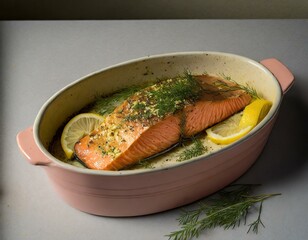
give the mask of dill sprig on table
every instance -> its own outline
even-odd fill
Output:
[[[247,233],[251,231],[258,234],[259,225],[265,226],[261,220],[262,207],[265,200],[274,196],[280,195],[280,193],[269,194],[251,195],[251,189],[257,185],[245,184],[240,184],[238,185],[232,185],[209,197],[199,203],[196,209],[192,210],[183,210],[178,220],[179,224],[181,228],[178,230],[168,234],[169,240],[187,240],[197,238],[203,231],[217,227],[223,227],[224,229],[228,229],[238,227],[242,224],[246,225],[246,220],[252,208],[254,207],[258,208],[258,218],[247,226],[249,226]]]

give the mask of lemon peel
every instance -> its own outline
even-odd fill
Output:
[[[270,109],[272,105],[273,104],[269,101],[264,99],[257,99],[255,100],[247,106],[245,108],[243,112],[243,116],[240,121],[239,126],[240,128],[244,128],[248,126],[250,126],[254,127],[266,116]]]
[[[74,148],[75,143],[79,140],[84,136],[91,133],[94,129],[98,128],[103,121],[104,117],[98,114],[94,113],[83,113],[78,115],[77,115],[70,120],[65,126],[62,133],[61,138],[61,145],[63,150],[65,154],[68,158],[71,158],[73,154]]]

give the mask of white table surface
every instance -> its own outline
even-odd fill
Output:
[[[246,233],[249,227],[245,226],[231,230],[217,229],[205,232],[199,239],[222,239],[295,240],[308,238],[308,127],[308,20],[167,20],[141,21],[92,21],[0,22],[0,99],[1,113],[0,124],[1,128],[0,197],[0,240],[37,239],[75,239],[105,239],[148,240],[167,239],[164,235],[176,229],[180,208],[148,216],[129,218],[112,218],[93,216],[74,209],[66,204],[55,193],[43,169],[29,164],[20,154],[15,139],[18,132],[32,125],[37,113],[42,105],[52,94],[73,81],[89,73],[122,61],[144,56],[168,52],[202,50],[221,51],[239,54],[257,60],[274,57],[285,63],[295,75],[296,82],[292,89],[286,94],[280,109],[280,114],[266,147],[261,156],[249,171],[238,180],[242,183],[262,183],[257,191],[264,193],[281,192],[282,196],[276,197],[265,202],[262,217],[265,228],[261,228],[258,234]]]

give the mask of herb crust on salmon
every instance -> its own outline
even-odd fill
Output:
[[[183,76],[167,79],[138,90],[129,96],[108,115],[98,129],[83,137],[75,144],[74,149],[75,156],[89,168],[101,170],[120,170],[128,167],[143,159],[158,153],[177,143],[183,138],[189,138],[209,127],[224,120],[242,109],[250,103],[252,96],[245,91],[239,88],[237,84],[226,79],[221,79],[207,74],[194,76],[188,73]]]

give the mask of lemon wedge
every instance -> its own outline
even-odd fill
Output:
[[[269,101],[264,99],[257,99],[254,101],[246,106],[243,112],[243,116],[240,121],[239,126],[240,128],[244,128],[248,126],[250,126],[254,127],[266,116],[270,109],[272,105],[273,104]]]
[[[264,99],[257,99],[245,107],[242,113],[238,113],[223,121],[206,130],[207,136],[211,141],[217,144],[223,144],[223,145],[232,143],[244,136],[256,126],[267,114],[271,107],[271,102]]]
[[[95,129],[99,127],[102,122],[103,122],[104,118],[103,116],[93,113],[84,113],[77,115],[70,120],[66,125],[63,130],[61,137],[61,145],[63,150],[68,158],[71,158],[73,154],[73,151],[75,143],[84,136],[90,133]]]

